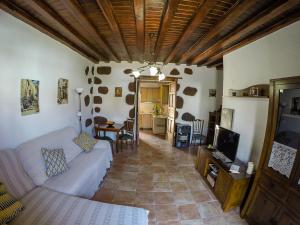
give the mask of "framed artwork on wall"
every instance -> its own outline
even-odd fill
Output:
[[[220,126],[227,129],[231,130],[232,129],[232,125],[233,117],[234,110],[232,109],[223,108],[221,114],[221,121]]]
[[[60,104],[67,104],[68,102],[68,80],[66,79],[60,78],[58,81],[58,86],[57,103]]]
[[[216,97],[216,89],[209,89],[209,97]]]
[[[115,97],[122,97],[122,87],[115,87]]]
[[[21,112],[22,116],[34,114],[39,112],[39,81],[35,80],[23,79],[21,79]]]

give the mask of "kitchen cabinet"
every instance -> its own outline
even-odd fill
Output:
[[[160,101],[160,88],[158,87],[159,88],[154,88],[142,87],[141,90],[141,102],[148,102],[159,103]]]
[[[140,114],[140,128],[143,129],[152,129],[152,114]]]

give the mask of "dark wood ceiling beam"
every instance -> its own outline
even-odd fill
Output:
[[[164,39],[165,36],[171,23],[173,17],[179,4],[180,0],[168,0],[166,4],[164,12],[162,21],[160,25],[160,28],[158,37],[155,45],[154,56],[154,61],[156,61],[160,52]]]
[[[146,0],[134,0],[134,8],[136,24],[136,31],[137,47],[140,53],[140,61],[143,61],[144,57],[145,39],[145,6],[144,1]]]
[[[207,65],[218,60],[222,59],[224,55],[229,53],[235,50],[253,42],[265,36],[285,27],[295,22],[300,20],[300,11],[299,11],[292,14],[288,17],[275,23],[271,26],[266,29],[264,29],[250,36],[243,39],[243,40],[228,48],[220,50],[219,51],[218,53],[205,60],[201,61],[203,62],[198,63],[198,66]]]
[[[120,59],[114,51],[102,37],[94,26],[87,17],[83,11],[77,0],[61,0],[61,2],[73,16],[78,22],[90,35],[93,40],[99,44],[100,48],[104,51],[114,60],[120,63]]]
[[[28,5],[38,12],[46,19],[53,22],[59,27],[64,30],[79,42],[81,43],[99,59],[104,59],[107,57],[105,56],[100,54],[90,43],[68,24],[67,24],[61,16],[57,13],[48,5],[44,1],[36,0],[28,0]]]
[[[214,27],[209,31],[209,32],[204,38],[200,39],[195,43],[192,46],[187,52],[182,55],[179,61],[179,63],[186,63],[189,58],[195,54],[198,50],[202,48],[213,38],[214,38],[219,35],[224,28],[227,27],[236,21],[236,19],[248,11],[257,4],[257,1],[253,0],[248,1],[246,0],[240,3],[233,8],[229,14]]]
[[[205,51],[196,56],[191,62],[193,64],[198,64],[208,58],[219,52],[224,49],[226,49],[240,41],[241,37],[251,33],[254,30],[267,23],[288,12],[294,8],[300,6],[300,2],[297,0],[289,0],[284,3],[279,4],[274,6],[271,10],[267,9],[261,13],[256,17],[252,19],[247,23],[240,28],[238,28],[220,40],[215,44]]]
[[[217,0],[206,0],[201,6],[200,8],[192,20],[182,34],[177,43],[174,47],[171,52],[165,60],[164,63],[166,64],[170,62],[176,55],[181,48],[182,50],[182,46],[186,44],[186,42],[188,39],[196,29],[203,21],[209,12],[212,8],[217,2]]]
[[[41,32],[51,37],[61,43],[67,46],[73,50],[79,53],[79,54],[95,63],[99,62],[98,58],[90,53],[85,51],[65,37],[42,22],[32,15],[30,14],[26,11],[8,0],[1,0],[0,3],[0,8],[8,13],[12,15],[35,28]]]
[[[110,1],[108,0],[97,0],[97,3],[102,12],[102,13],[106,19],[106,20],[109,25],[109,26],[113,33],[114,37],[118,40],[121,45],[125,50],[128,58],[128,61],[131,62],[132,60],[123,36],[121,32],[118,24],[115,18],[113,11],[112,5]]]

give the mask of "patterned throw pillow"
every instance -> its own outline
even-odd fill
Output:
[[[15,199],[8,193],[7,192],[4,186],[4,184],[0,183],[0,224],[5,224],[9,222],[19,215],[19,214],[24,208],[21,203]]]
[[[95,139],[91,137],[90,136],[88,133],[84,132],[82,132],[78,137],[74,139],[74,142],[79,146],[86,152],[90,152],[98,141]]]
[[[64,153],[63,149],[49,149],[43,148],[41,149],[45,164],[46,170],[46,174],[48,177],[52,177],[63,173],[67,171],[69,169],[67,164],[66,157]]]

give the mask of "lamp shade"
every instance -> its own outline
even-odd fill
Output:
[[[151,66],[149,70],[150,70],[150,75],[153,76],[157,74],[158,70],[156,67],[152,66]]]
[[[79,94],[81,94],[83,92],[83,88],[76,88],[75,91]]]
[[[137,70],[136,70],[132,72],[134,76],[135,78],[136,76],[136,78],[140,76],[140,72]]]

